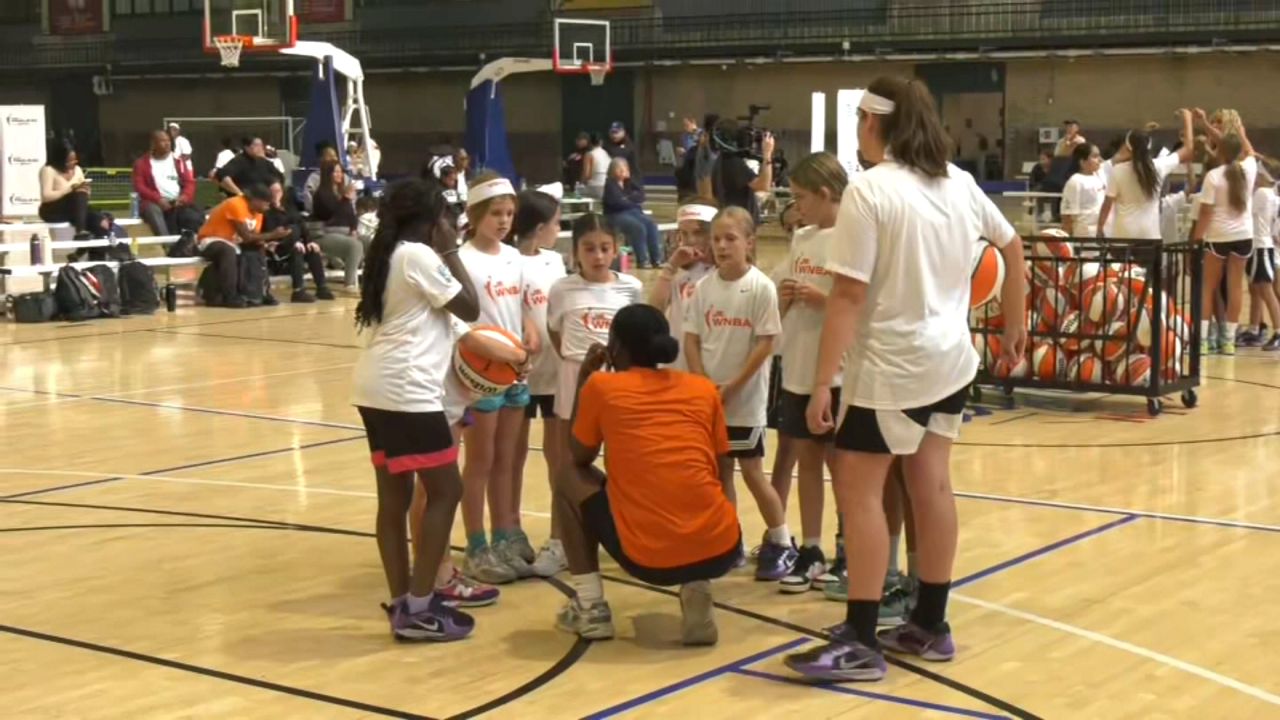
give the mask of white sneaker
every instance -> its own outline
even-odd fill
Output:
[[[567,569],[567,563],[562,544],[559,540],[549,539],[540,549],[532,565],[533,573],[539,577],[547,578]]]
[[[680,596],[682,615],[682,641],[684,645],[693,646],[715,645],[718,640],[718,632],[714,617],[714,606],[711,591],[711,583],[705,580],[683,584],[680,589]]]
[[[601,600],[584,607],[576,596],[569,599],[557,615],[557,628],[563,631],[575,634],[585,639],[594,640],[603,640],[613,638],[615,633],[611,611],[606,601]]]

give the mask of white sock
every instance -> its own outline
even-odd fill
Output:
[[[1237,333],[1238,323],[1234,322],[1225,322],[1226,332],[1225,336],[1227,340],[1234,342]]]
[[[899,552],[901,535],[889,535],[889,552],[888,575],[896,575],[900,573],[899,566]]]
[[[595,572],[579,575],[571,575],[570,579],[581,606],[587,607],[595,603],[603,601],[603,589],[601,576],[599,572]]]
[[[411,615],[426,611],[429,607],[430,602],[432,595],[430,594],[424,597],[418,597],[409,592],[404,597],[406,600],[408,609]]]
[[[785,523],[782,525],[768,530],[768,538],[771,543],[786,545],[791,542],[791,536],[788,527]]]
[[[563,546],[561,540],[553,538],[548,540],[548,547],[553,550],[563,554]]]
[[[1210,334],[1210,321],[1206,320],[1202,320],[1200,323],[1201,336],[1207,338]]]
[[[817,537],[807,537],[803,539],[802,547],[820,547],[821,543],[821,538]]]

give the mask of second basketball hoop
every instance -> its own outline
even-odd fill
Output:
[[[610,38],[610,23],[606,21],[557,18],[554,24],[554,41],[552,63],[554,72],[569,75],[590,75],[592,85],[602,85],[613,68],[613,60]]]

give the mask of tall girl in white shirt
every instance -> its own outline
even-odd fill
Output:
[[[1098,234],[1099,213],[1106,197],[1106,181],[1099,171],[1102,161],[1098,146],[1085,142],[1077,145],[1072,152],[1072,160],[1076,170],[1069,178],[1064,187],[1061,207],[1062,229],[1073,237],[1093,238]]]
[[[756,579],[778,581],[793,569],[797,555],[786,523],[785,512],[779,496],[764,474],[763,465],[769,367],[775,339],[781,330],[776,287],[766,274],[752,264],[756,230],[750,212],[736,206],[721,210],[712,225],[712,247],[717,269],[698,283],[684,317],[685,351],[690,372],[708,377],[720,388],[728,426],[730,455],[720,461],[720,478],[730,499],[736,501],[733,473],[736,461],[769,529],[757,560]]]
[[[618,233],[597,213],[587,213],[577,219],[572,228],[574,259],[578,271],[557,281],[550,290],[547,313],[547,323],[551,344],[558,351],[561,361],[555,404],[555,415],[566,423],[572,416],[578,384],[578,375],[589,348],[595,344],[607,345],[613,317],[622,307],[643,301],[642,282],[633,276],[610,270],[619,250]],[[562,439],[562,452],[567,453],[568,439],[566,434]]]
[[[956,651],[945,618],[957,540],[957,517],[949,476],[950,452],[979,360],[969,337],[969,274],[975,238],[986,237],[1000,249],[1008,267],[1023,267],[1021,239],[971,177],[948,162],[953,149],[924,81],[882,77],[871,83],[858,106],[858,139],[861,152],[875,167],[852,178],[841,204],[826,267],[836,275],[828,298],[807,421],[815,435],[835,430],[834,486],[845,524],[849,584],[846,622],[832,631],[833,642],[786,658],[787,666],[809,677],[837,681],[882,679],[887,667],[879,646],[931,660],[950,660]],[[888,564],[888,537],[883,502],[884,482],[894,457],[900,455],[914,515],[920,584],[918,602],[906,624],[876,634],[882,588]],[[1003,355],[1011,361],[1022,356],[1026,344],[1023,273],[1007,273],[1001,295],[1006,318]],[[845,364],[840,412],[833,406],[830,387],[843,359]]]
[[[1275,290],[1277,276],[1276,265],[1275,239],[1280,203],[1275,188],[1275,181],[1265,168],[1259,168],[1253,198],[1253,225],[1254,229],[1253,254],[1249,262],[1248,272],[1252,302],[1250,312],[1249,344],[1261,346],[1268,351],[1280,350],[1280,305]],[[1262,309],[1265,305],[1272,323],[1273,333],[1269,340],[1264,336],[1261,329]]]
[[[500,396],[482,398],[473,405],[474,424],[464,431],[465,449],[463,517],[467,535],[465,573],[484,583],[504,583],[532,575],[533,548],[519,526],[519,502],[515,494],[516,444],[526,423],[525,408],[529,403],[529,386],[519,381]],[[539,349],[539,335],[524,307],[522,298],[525,262],[519,251],[505,242],[510,234],[515,210],[515,193],[509,181],[494,174],[483,173],[469,190],[467,212],[471,235],[459,250],[480,299],[480,323],[500,327],[521,339],[526,349],[535,356]],[[485,533],[484,511],[487,498],[492,529],[492,547]]]
[[[1220,352],[1225,355],[1234,355],[1236,334],[1242,303],[1242,284],[1246,263],[1252,254],[1253,243],[1252,191],[1257,175],[1257,160],[1241,124],[1239,134],[1212,137],[1219,165],[1206,174],[1200,194],[1200,208],[1192,240],[1205,242],[1207,251],[1204,255],[1203,307],[1211,308],[1219,284],[1225,271],[1227,283],[1225,326]],[[1202,353],[1208,354],[1208,320],[1201,320]],[[1213,127],[1206,124],[1204,129],[1211,134],[1217,133]]]
[[[1125,147],[1130,161],[1116,164],[1108,182],[1105,201],[1100,212],[1097,234],[1102,237],[1114,213],[1114,227],[1110,232],[1111,237],[1126,239],[1160,239],[1160,207],[1161,189],[1167,176],[1180,165],[1189,161],[1193,151],[1192,116],[1188,110],[1182,108],[1178,111],[1182,124],[1182,145],[1178,151],[1158,158],[1152,158],[1150,137],[1145,130],[1133,130],[1127,133]]]
[[[672,336],[681,344],[680,356],[668,367],[679,370],[687,370],[687,363],[685,358],[683,323],[687,302],[691,299],[697,283],[713,270],[711,246],[711,224],[718,212],[718,207],[713,200],[694,198],[677,209],[678,232],[678,246],[663,265],[650,293],[648,303],[666,313]]]
[[[526,409],[527,422],[523,424],[516,445],[513,477],[514,499],[518,502],[523,473],[529,450],[529,424],[540,412],[543,423],[542,446],[549,479],[556,478],[561,467],[564,423],[554,415],[555,396],[559,379],[559,356],[549,342],[546,320],[549,294],[554,283],[566,275],[565,260],[555,249],[561,218],[559,198],[543,190],[527,190],[519,194],[513,228],[517,244],[525,262],[522,299],[525,310],[538,332],[541,346],[533,361],[527,380],[532,399]],[[550,534],[533,563],[534,574],[548,578],[567,567],[559,538],[555,506],[553,502]]]

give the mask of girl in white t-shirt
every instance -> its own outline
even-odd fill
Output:
[[[532,575],[533,548],[520,526],[517,473],[523,470],[515,465],[517,441],[526,422],[525,409],[529,402],[529,387],[520,381],[501,395],[483,398],[473,404],[474,424],[464,431],[465,444],[463,519],[467,537],[465,573],[482,582],[501,584]],[[468,270],[480,301],[480,323],[499,327],[520,338],[532,356],[539,351],[539,335],[522,303],[525,262],[519,251],[505,242],[510,235],[515,209],[515,193],[509,181],[491,173],[481,173],[469,190],[466,212],[471,235],[458,252]],[[484,513],[487,498],[492,526],[492,547],[485,533]]]
[[[879,646],[937,661],[950,660],[956,652],[945,617],[958,533],[956,511],[949,476],[950,452],[979,361],[969,336],[969,272],[976,238],[984,237],[1000,249],[1008,267],[1023,268],[1022,243],[1011,226],[969,174],[948,163],[952,147],[925,82],[884,76],[871,83],[858,104],[859,151],[874,167],[851,178],[842,200],[825,267],[835,275],[826,309],[807,420],[811,433],[835,432],[834,487],[845,524],[849,584],[846,623],[835,630],[830,644],[787,657],[786,665],[806,676],[831,681],[880,680],[888,669]],[[876,634],[889,548],[883,501],[885,480],[895,456],[901,456],[915,522],[919,583],[918,600],[907,623]],[[1005,326],[1002,356],[1011,362],[1022,356],[1026,343],[1023,273],[1007,273],[1002,292]],[[845,365],[840,412],[837,416],[830,390],[843,360]]]
[[[394,635],[413,640],[458,640],[472,632],[474,621],[433,593],[438,568],[448,548],[450,532],[463,487],[457,464],[458,445],[450,429],[444,403],[446,382],[451,371],[451,313],[465,320],[476,320],[480,306],[467,271],[459,259],[455,234],[444,216],[444,201],[439,189],[416,179],[392,184],[382,202],[380,226],[367,255],[356,325],[369,333],[353,374],[353,399],[366,429],[378,486],[377,539],[392,600],[386,607]],[[413,536],[415,554],[411,571],[405,520],[411,506],[415,478],[427,495],[420,531]]]
[[[565,423],[554,415],[554,407],[559,375],[560,359],[550,342],[547,327],[547,308],[551,286],[566,275],[564,257],[554,249],[559,233],[561,213],[559,198],[541,190],[526,190],[518,196],[513,232],[524,262],[524,274],[522,299],[525,310],[539,334],[540,350],[535,356],[526,380],[531,396],[516,444],[514,481],[520,481],[529,450],[529,434],[531,421],[541,413],[543,424],[542,446],[549,479],[557,478],[563,461],[562,450],[565,443]],[[549,577],[568,567],[559,538],[556,506],[553,502],[549,540],[540,549],[532,566],[535,575]],[[517,483],[517,500],[520,487]]]
[[[681,351],[676,361],[670,365],[670,369],[687,370],[684,348],[683,320],[686,307],[699,281],[714,269],[711,259],[711,224],[718,212],[716,201],[699,198],[695,198],[677,209],[678,235],[678,247],[661,267],[658,277],[650,291],[648,303],[666,313],[672,336],[680,343]]]
[[[769,369],[775,338],[782,332],[776,287],[766,274],[752,264],[756,228],[749,212],[737,206],[720,211],[712,225],[712,247],[717,269],[698,283],[684,315],[685,351],[690,372],[708,377],[720,388],[729,432],[729,455],[720,459],[720,478],[730,499],[736,502],[734,471],[736,461],[769,529],[757,560],[756,579],[778,581],[793,569],[797,556],[787,524],[782,501],[764,474],[763,465]]]
[[[1097,235],[1102,238],[1114,213],[1114,225],[1109,236],[1122,239],[1140,239],[1151,240],[1160,238],[1160,206],[1161,190],[1165,180],[1179,165],[1189,161],[1193,152],[1192,117],[1190,111],[1181,108],[1178,112],[1182,122],[1182,145],[1178,151],[1158,158],[1152,158],[1150,135],[1144,130],[1132,130],[1126,135],[1125,147],[1130,159],[1115,166],[1107,185],[1106,197],[1099,214]]]
[[[1275,181],[1265,168],[1259,167],[1252,201],[1253,239],[1253,249],[1248,268],[1251,295],[1250,324],[1241,340],[1241,344],[1249,346],[1260,346],[1267,351],[1280,350],[1280,306],[1275,289],[1277,276],[1275,242],[1276,230],[1280,222],[1277,216],[1280,211],[1280,201],[1277,197]],[[1270,339],[1266,338],[1261,323],[1264,305],[1268,311],[1272,323],[1273,333]]]
[[[618,234],[598,213],[586,213],[574,222],[572,230],[574,260],[578,271],[555,282],[550,291],[547,309],[547,324],[551,343],[561,358],[554,410],[557,417],[566,422],[571,418],[577,396],[579,371],[590,347],[596,344],[607,345],[613,317],[622,307],[643,301],[642,282],[633,276],[613,271],[611,266],[619,250]],[[562,452],[568,453],[568,434],[562,437]]]
[[[1242,301],[1245,266],[1253,251],[1252,195],[1258,168],[1252,147],[1241,125],[1239,134],[1212,137],[1219,165],[1206,174],[1200,194],[1200,208],[1192,240],[1205,242],[1207,251],[1204,255],[1203,307],[1212,307],[1218,286],[1225,272],[1227,287],[1225,326],[1219,350],[1224,355],[1234,355],[1237,330]],[[1202,354],[1208,354],[1209,320],[1201,320]],[[1216,131],[1206,123],[1205,130],[1213,135]]]
[[[1065,184],[1061,203],[1062,229],[1073,237],[1093,238],[1097,236],[1099,216],[1106,194],[1106,181],[1099,171],[1102,161],[1098,146],[1084,142],[1077,145],[1072,152],[1073,163],[1076,169]]]

